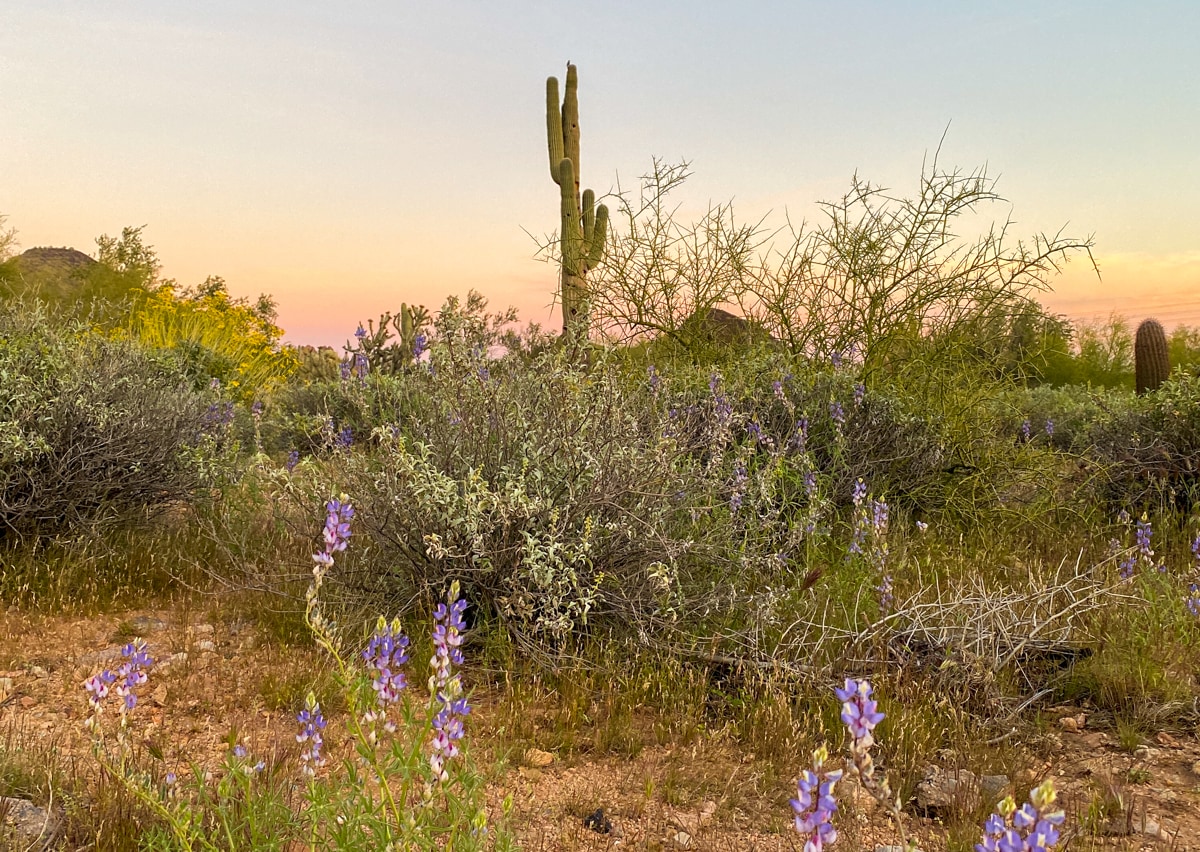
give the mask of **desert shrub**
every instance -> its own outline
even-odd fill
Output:
[[[1128,392],[1078,385],[1053,386],[1041,385],[1033,388],[1016,388],[996,399],[990,411],[998,435],[1009,439],[1053,447],[1060,450],[1083,454],[1090,448],[1094,425],[1114,411],[1123,410],[1132,397]]]
[[[1091,456],[1103,469],[1102,489],[1107,500],[1116,507],[1145,508],[1161,506],[1187,509],[1195,505],[1200,494],[1200,387],[1200,377],[1184,371],[1177,371],[1155,393],[1127,399],[1126,404],[1109,410],[1096,422],[1091,435]]]
[[[0,491],[0,536],[46,535],[113,520],[188,498],[199,485],[199,472],[191,453],[206,426],[207,403],[186,387],[185,378],[173,361],[147,353],[133,343],[109,340],[74,321],[57,328],[41,307],[9,303],[0,307]]]

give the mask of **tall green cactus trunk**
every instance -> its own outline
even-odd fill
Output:
[[[589,298],[586,276],[602,259],[607,231],[608,211],[605,205],[595,205],[594,194],[591,189],[580,192],[580,130],[579,126],[576,67],[568,62],[564,98],[559,108],[559,79],[550,76],[547,81],[547,131],[551,178],[560,186],[561,211],[560,238],[561,269],[560,298],[563,316],[563,334],[568,337],[585,338],[590,327]]]
[[[1158,321],[1148,318],[1140,324],[1135,334],[1135,382],[1136,394],[1141,395],[1154,391],[1170,376],[1170,370],[1168,345],[1164,329]]]

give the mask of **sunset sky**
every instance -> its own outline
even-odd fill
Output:
[[[545,137],[545,79],[574,61],[580,72],[583,183],[602,193],[636,184],[655,156],[691,161],[694,175],[678,197],[684,218],[731,198],[741,220],[817,218],[816,201],[840,196],[854,173],[908,195],[915,192],[922,162],[943,137],[941,164],[970,170],[986,163],[1007,200],[989,215],[1014,218],[1019,237],[1047,231],[1094,237],[1101,281],[1082,259],[1071,264],[1045,303],[1071,317],[1156,316],[1167,325],[1200,322],[1200,2],[1029,2],[500,2],[69,2],[5,0],[0,9],[0,210],[24,247],[66,245],[94,254],[96,236],[143,223],[168,276],[190,285],[219,273],[235,295],[274,294],[289,341],[340,345],[362,320],[407,301],[437,307],[447,295],[478,288],[498,308],[512,303],[526,319],[551,325],[556,269],[535,260],[532,237],[558,227],[558,190],[549,179]]]

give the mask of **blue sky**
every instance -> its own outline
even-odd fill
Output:
[[[65,3],[7,0],[0,9],[0,78],[6,109],[0,128],[0,209],[25,245],[71,245],[90,252],[97,235],[144,223],[169,275],[188,285],[218,273],[241,295],[274,294],[290,340],[329,343],[344,341],[358,320],[415,300],[435,308],[449,294],[478,288],[497,305],[516,304],[525,318],[550,324],[555,269],[532,259],[532,238],[557,227],[557,188],[548,180],[543,81],[573,60],[580,69],[583,183],[601,192],[634,184],[656,156],[691,161],[694,175],[680,195],[685,217],[730,198],[742,220],[815,217],[814,201],[840,196],[854,173],[902,192],[915,191],[922,160],[945,137],[940,162],[970,170],[986,163],[1012,205],[991,212],[1015,218],[1015,235],[1058,230],[1095,237],[1102,282],[1081,263],[1071,264],[1049,306],[1076,316],[1154,312],[1167,323],[1200,323],[1200,114],[1200,3],[605,3]]]

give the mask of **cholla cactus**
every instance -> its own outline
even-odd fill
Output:
[[[547,123],[550,176],[560,186],[561,208],[560,240],[561,262],[561,297],[564,335],[586,335],[589,323],[587,299],[586,274],[600,262],[604,251],[609,213],[605,204],[595,205],[594,191],[587,189],[580,194],[580,132],[578,110],[576,67],[568,62],[563,102],[559,105],[559,81],[555,76],[547,79]]]
[[[369,370],[386,374],[395,374],[419,358],[428,345],[428,338],[424,330],[430,321],[429,311],[423,306],[410,306],[404,302],[396,314],[386,312],[380,316],[378,323],[369,320],[364,328],[360,323],[353,343],[348,342],[344,348],[348,357],[346,362],[353,372],[359,363],[369,366]]]

